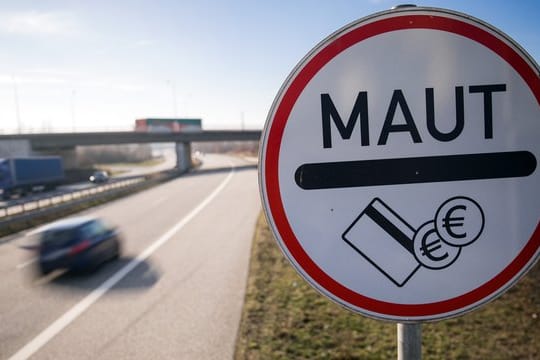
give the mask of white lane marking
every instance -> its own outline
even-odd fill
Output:
[[[8,359],[15,360],[27,359],[42,347],[85,311],[102,296],[131,271],[170,239],[177,232],[187,224],[207,206],[222,191],[232,178],[234,173],[234,165],[230,162],[231,170],[228,175],[219,185],[216,189],[200,203],[188,214],[136,257],[105,281],[88,295],[70,309],[17,352]]]
[[[16,268],[19,270],[24,268],[25,267],[30,265],[38,260],[37,258],[33,258],[23,263],[17,265]]]

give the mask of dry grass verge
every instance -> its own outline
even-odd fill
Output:
[[[264,216],[260,216],[254,239],[244,310],[238,337],[235,359],[386,359],[397,359],[396,342],[396,325],[367,318],[352,313],[327,299],[311,288],[295,271],[281,253],[266,223]],[[503,296],[478,310],[457,318],[423,325],[423,359],[540,359],[540,265],[537,264],[521,281]]]

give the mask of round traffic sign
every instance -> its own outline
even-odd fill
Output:
[[[376,318],[398,321],[418,321],[442,319],[470,311],[503,293],[527,271],[539,257],[540,174],[536,164],[540,154],[540,70],[534,60],[518,45],[499,30],[467,15],[441,9],[413,7],[382,12],[354,22],[325,39],[300,61],[282,86],[271,108],[263,133],[260,154],[260,188],[266,215],[280,247],[299,273],[320,292],[351,310]]]

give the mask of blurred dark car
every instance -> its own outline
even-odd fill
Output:
[[[42,274],[46,274],[56,269],[67,269],[77,271],[84,271],[93,270],[106,261],[118,258],[120,254],[120,234],[116,229],[108,227],[99,218],[75,217],[57,221],[45,226],[38,234],[39,269]]]
[[[108,181],[109,179],[108,173],[105,171],[95,171],[89,178],[89,180],[94,183],[103,183]]]

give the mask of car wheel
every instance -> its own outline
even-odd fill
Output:
[[[43,266],[39,266],[39,273],[43,276],[47,275],[53,270],[43,267]]]
[[[116,241],[114,245],[113,252],[111,259],[112,260],[118,260],[120,257],[120,245],[118,241]]]
[[[103,260],[98,258],[97,256],[93,256],[89,261],[87,267],[85,268],[85,272],[90,273],[96,272],[98,268],[102,265],[103,261]]]

